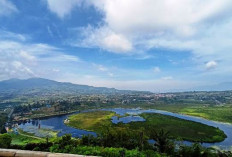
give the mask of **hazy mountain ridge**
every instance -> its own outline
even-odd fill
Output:
[[[232,82],[222,82],[222,83],[210,85],[204,86],[200,86],[192,89],[192,91],[225,91],[232,90]]]
[[[26,93],[34,91],[41,92],[45,91],[48,92],[52,92],[56,93],[57,92],[68,93],[87,94],[114,94],[119,93],[117,94],[130,93],[148,93],[150,92],[123,90],[118,90],[114,88],[98,87],[94,87],[92,86],[75,84],[64,82],[59,82],[51,80],[40,78],[32,78],[24,80],[18,79],[12,79],[1,81],[0,82],[0,92],[8,93],[11,92],[20,94],[21,93]]]

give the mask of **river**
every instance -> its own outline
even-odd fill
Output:
[[[212,121],[197,117],[179,114],[160,110],[150,109],[146,109],[146,110],[138,108],[134,109],[117,108],[114,108],[110,109],[102,109],[104,110],[113,111],[120,115],[130,114],[128,116],[120,118],[116,117],[112,117],[112,122],[115,123],[123,122],[124,123],[128,123],[132,121],[144,121],[146,120],[139,116],[139,114],[144,113],[157,113],[165,115],[173,116],[178,118],[192,121],[197,122],[211,126],[217,127],[222,130],[224,131],[227,136],[227,137],[224,141],[216,143],[203,143],[202,145],[207,147],[212,146],[217,146],[223,149],[227,150],[231,148],[232,144],[232,124],[223,123],[219,122]],[[59,132],[57,136],[61,136],[65,134],[72,134],[73,137],[80,137],[84,135],[88,135],[88,134],[96,136],[96,133],[88,131],[73,128],[68,126],[64,124],[64,120],[68,118],[69,115],[59,115],[61,116],[56,116],[42,119],[27,121],[29,122],[19,124],[19,128],[27,132],[35,133],[38,136],[44,136],[46,135],[41,135],[41,133],[37,131],[40,124],[40,128],[51,129]],[[190,144],[191,143],[187,141],[183,142],[186,144]]]

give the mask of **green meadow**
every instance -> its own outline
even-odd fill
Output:
[[[232,105],[213,106],[201,105],[184,105],[180,104],[182,105],[157,105],[152,107],[152,108],[162,110],[178,113],[189,115],[193,116],[200,117],[210,120],[222,122],[228,123],[232,123]]]

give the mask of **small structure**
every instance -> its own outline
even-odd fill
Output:
[[[65,124],[69,123],[69,119],[65,119],[64,122]]]

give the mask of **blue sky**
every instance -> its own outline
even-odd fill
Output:
[[[114,87],[120,89],[147,90],[157,92],[161,92],[186,89],[191,89],[198,86],[215,84],[223,82],[230,82],[232,77],[232,0],[226,0],[114,0],[22,0],[18,1],[8,0],[0,0],[0,79],[40,77],[65,82],[97,86]]]

